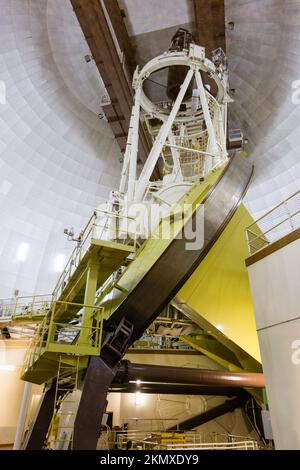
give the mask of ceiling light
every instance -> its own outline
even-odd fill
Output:
[[[63,254],[57,254],[54,260],[54,271],[58,273],[62,272],[63,268],[64,270],[65,262],[65,255]]]
[[[18,248],[17,253],[17,261],[24,262],[27,258],[29,250],[29,244],[27,243],[21,243]]]
[[[145,404],[144,403],[145,399],[144,394],[143,394],[140,392],[136,392],[135,395],[135,403],[137,406]]]
[[[12,365],[0,365],[0,371],[3,371],[12,372],[16,371],[16,366]]]

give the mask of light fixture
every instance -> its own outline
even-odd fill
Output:
[[[144,394],[140,392],[136,392],[135,395],[135,402],[136,406],[140,406],[144,404]]]
[[[64,230],[64,234],[67,235],[68,241],[76,241],[74,242],[80,243],[81,241],[81,232],[80,235],[77,237],[75,237],[74,229],[72,226],[70,229],[66,228]]]
[[[219,331],[223,332],[224,330],[224,326],[220,324],[216,325],[216,327]]]
[[[141,380],[139,379],[137,380],[136,381],[136,385],[139,386],[141,385]]]
[[[24,242],[20,244],[18,248],[16,258],[17,256],[17,261],[22,262],[26,261],[28,255],[29,249],[29,244]]]
[[[63,269],[65,265],[65,255],[60,253],[61,254],[57,254],[54,260],[54,271],[58,273],[62,272]]]
[[[11,372],[17,371],[16,370],[16,366],[14,365],[0,365],[0,371]]]

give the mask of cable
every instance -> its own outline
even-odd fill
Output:
[[[148,78],[147,80],[155,84],[167,89],[167,86],[157,82],[155,80]]]

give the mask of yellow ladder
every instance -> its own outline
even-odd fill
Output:
[[[63,357],[60,355],[59,360],[58,371],[56,383],[56,390],[53,415],[49,429],[47,439],[47,448],[54,450],[71,450],[73,445],[73,436],[74,422],[76,417],[77,409],[79,402],[79,397],[76,397],[76,393],[78,389],[79,363],[81,357],[77,356],[77,360],[75,365],[66,365],[63,361]]]

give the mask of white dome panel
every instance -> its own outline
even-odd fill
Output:
[[[246,204],[255,218],[261,215],[288,196],[300,189],[299,147],[300,143],[300,104],[293,104],[293,82],[300,79],[300,0],[225,0],[227,21],[234,21],[234,31],[227,30],[227,40],[231,88],[235,88],[235,102],[230,108],[230,117],[233,126],[241,126],[249,140],[248,150],[255,163],[255,176],[246,197]]]
[[[83,227],[93,209],[108,198],[109,191],[118,186],[121,171],[120,152],[107,121],[99,119],[101,95],[106,93],[94,62],[86,63],[84,56],[90,54],[89,50],[69,0],[0,0],[1,17],[0,22],[0,78],[7,87],[6,103],[0,105],[0,298],[12,296],[16,288],[21,294],[46,293],[52,290],[58,276],[56,259],[67,261],[67,256],[74,247],[63,235],[63,228],[73,226],[77,232]]]

